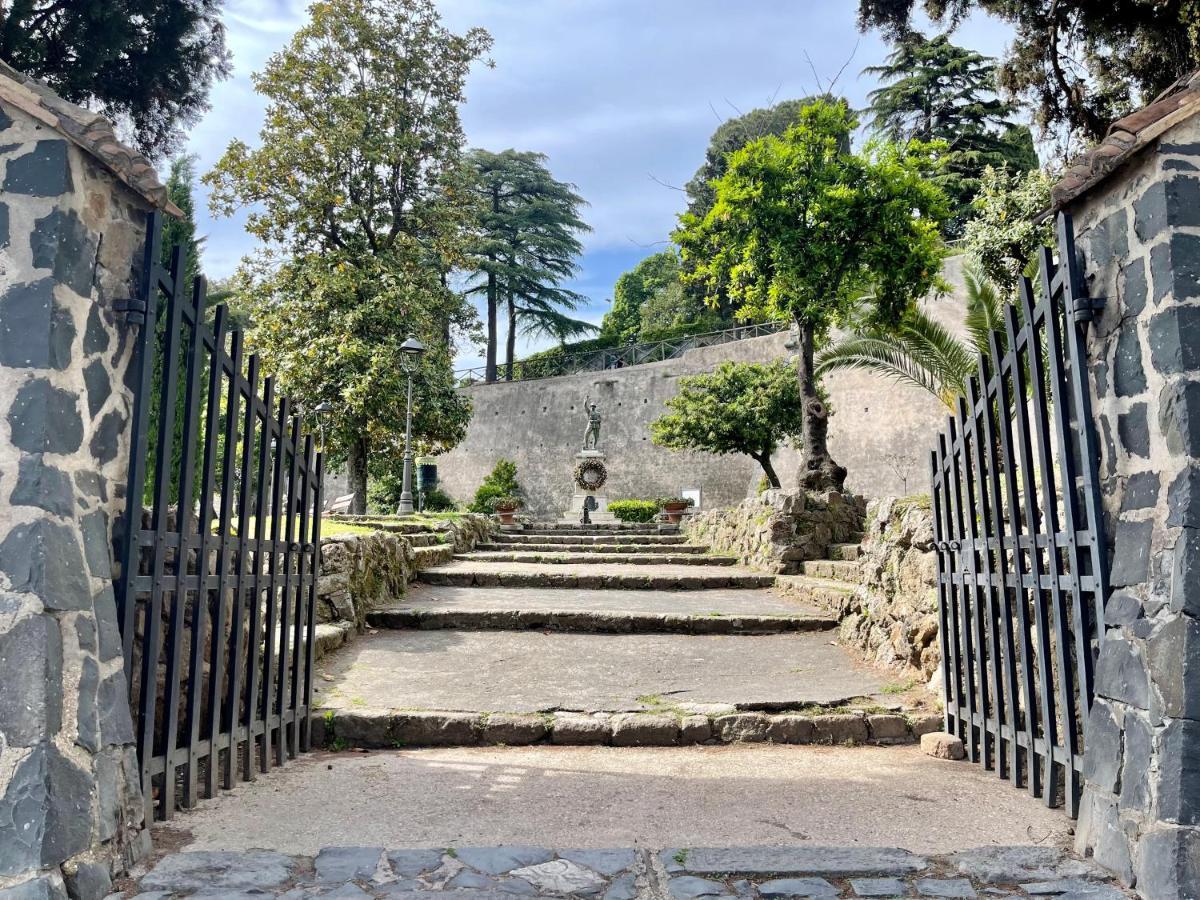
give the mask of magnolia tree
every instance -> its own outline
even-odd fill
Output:
[[[833,326],[843,324],[867,297],[872,318],[882,322],[897,322],[915,300],[940,282],[941,226],[947,215],[947,198],[929,178],[936,170],[939,145],[911,142],[904,145],[873,143],[857,154],[846,150],[858,121],[844,101],[818,100],[801,109],[797,123],[780,136],[767,136],[731,154],[725,174],[714,182],[715,203],[702,218],[685,212],[674,235],[689,270],[685,278],[708,289],[714,302],[722,285],[739,305],[739,315],[793,320],[798,330],[797,379],[803,405],[801,489],[842,489],[846,473],[831,457],[827,444],[828,411],[820,396],[814,369],[814,350]]]
[[[794,373],[786,363],[777,361],[767,365],[725,362],[711,373],[681,378],[678,392],[665,403],[671,411],[651,424],[652,439],[655,444],[672,449],[702,451],[717,454],[746,454],[760,464],[772,488],[782,487],[770,458],[784,440],[798,441],[802,430],[803,412],[802,396]]]

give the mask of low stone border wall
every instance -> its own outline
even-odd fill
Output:
[[[831,544],[855,541],[861,530],[865,508],[862,500],[834,491],[823,493],[787,493],[781,490],[768,490],[731,508],[710,510],[690,516],[681,527],[691,541],[709,546],[713,551],[736,555],[742,564],[777,574],[796,574],[804,561],[824,558]]]
[[[933,548],[932,516],[927,496],[873,500],[868,505],[858,565],[859,583],[851,592],[821,594],[821,600],[840,620],[839,637],[844,644],[852,646],[877,663],[927,682],[939,670],[938,611],[936,592],[936,555]],[[812,599],[813,594],[804,583],[785,578],[778,579],[778,589]]]
[[[921,712],[907,715],[898,711],[876,710],[831,711],[826,713],[789,712],[775,713],[738,711],[728,706],[723,712],[663,713],[572,713],[524,714],[376,709],[335,709],[313,719],[313,744],[331,749],[381,749],[422,746],[521,745],[544,743],[563,745],[660,746],[757,742],[839,745],[856,744],[902,744],[920,741],[921,735],[941,730],[943,723],[941,714]]]

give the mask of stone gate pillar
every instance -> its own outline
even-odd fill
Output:
[[[131,330],[114,311],[114,301],[135,295],[146,213],[154,207],[172,209],[150,166],[115,140],[108,124],[0,64],[0,898],[103,898],[110,890],[111,877],[148,848],[112,582],[112,523],[122,510],[131,394],[125,383],[131,348]]]
[[[1110,550],[1112,591],[1105,608],[1106,632],[1100,648],[1096,679],[1097,699],[1086,730],[1085,789],[1076,843],[1150,900],[1200,897],[1200,75],[1180,84],[1174,94],[1114,124],[1104,142],[1070,170],[1055,190],[1055,207],[1072,213],[1090,295],[1107,301],[1090,337],[1089,349],[1102,454],[1101,476]]]

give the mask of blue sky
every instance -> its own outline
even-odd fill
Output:
[[[875,34],[859,34],[852,0],[443,0],[438,3],[447,25],[457,31],[480,25],[492,33],[494,69],[478,66],[469,79],[462,116],[470,145],[498,151],[509,147],[546,153],[555,177],[575,183],[589,204],[583,215],[594,230],[586,238],[580,276],[572,286],[590,299],[581,317],[599,322],[617,277],[643,257],[662,248],[684,203],[684,194],[661,184],[683,186],[701,162],[709,135],[722,120],[776,100],[808,95],[846,66],[835,89],[859,107],[875,84],[859,70],[880,62],[888,50]],[[234,137],[256,145],[264,107],[249,79],[306,19],[307,0],[226,0],[225,18],[234,67],[233,77],[212,90],[212,111],[190,132],[189,151],[198,154],[201,172],[211,167]],[[213,221],[200,186],[199,231],[207,237],[203,261],[209,277],[226,277],[255,245],[238,218]],[[995,55],[1002,53],[1009,33],[997,23],[980,16],[961,25],[956,42]],[[464,347],[459,365],[476,365],[479,352]]]

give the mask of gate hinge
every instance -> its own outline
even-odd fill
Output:
[[[1103,311],[1107,297],[1075,297],[1073,304],[1073,317],[1075,322],[1083,323],[1092,321],[1096,315]]]
[[[141,325],[145,323],[145,316],[147,309],[146,301],[138,298],[130,298],[128,299],[119,299],[114,302],[114,310],[125,315],[126,322],[135,325]]]

